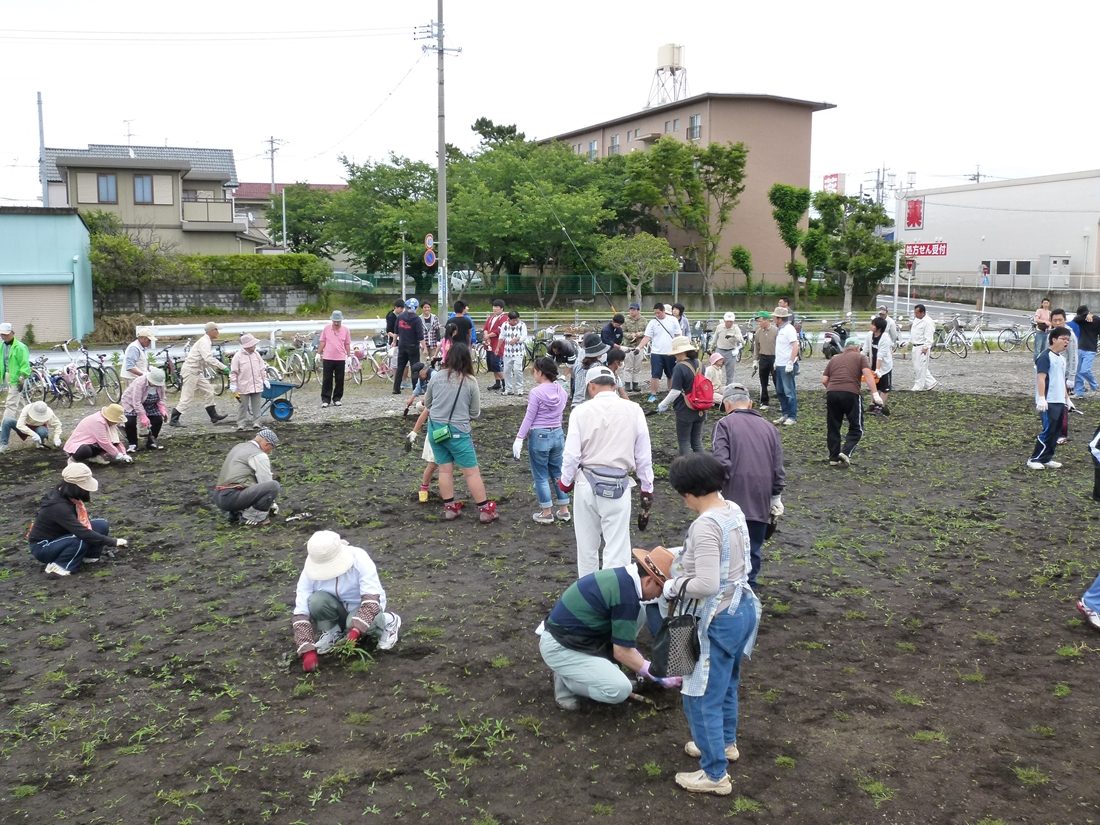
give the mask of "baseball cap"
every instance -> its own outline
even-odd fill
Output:
[[[635,310],[640,310],[641,308],[640,304],[636,302],[633,302],[629,304],[628,309]]]
[[[608,368],[604,366],[596,366],[589,369],[586,374],[586,384],[593,383],[600,379],[606,379],[601,383],[615,383],[615,378],[614,373]]]
[[[5,323],[0,323],[0,334],[13,334],[13,327],[11,323],[3,322]]]

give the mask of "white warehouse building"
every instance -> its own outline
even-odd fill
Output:
[[[895,240],[908,245],[915,265],[907,274],[903,267],[902,284],[911,280],[913,292],[922,297],[973,300],[984,284],[989,288],[987,304],[1025,309],[1037,306],[1039,298],[1049,295],[1054,304],[1072,308],[1081,303],[1100,304],[1100,280],[1097,276],[1098,232],[1100,225],[1100,169],[1064,174],[913,191],[897,201]]]

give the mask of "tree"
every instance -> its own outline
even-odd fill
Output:
[[[730,264],[733,269],[741,271],[745,275],[746,281],[746,290],[751,292],[752,286],[752,277],[753,267],[751,254],[748,249],[741,245],[736,245],[730,249]]]
[[[519,132],[516,125],[497,125],[490,118],[478,117],[470,128],[481,137],[481,147],[486,148],[503,144],[514,141],[525,141],[524,133]]]
[[[861,293],[875,288],[887,276],[893,272],[894,255],[898,245],[881,237],[880,229],[894,224],[881,205],[834,193],[818,192],[813,196],[813,206],[820,216],[811,221],[802,246],[811,269],[824,269],[828,277],[843,289],[843,312],[851,312],[853,292],[858,288]]]
[[[670,224],[684,231],[690,237],[689,248],[700,267],[710,312],[715,310],[715,282],[717,273],[728,260],[722,256],[719,246],[733,210],[745,188],[745,170],[748,152],[743,143],[713,144],[703,147],[683,143],[669,136],[660,139],[649,152],[631,155],[635,172],[641,179],[634,190],[644,203],[664,211]]]
[[[331,258],[335,249],[330,222],[335,192],[310,188],[307,184],[298,183],[284,187],[286,207],[287,247],[291,252],[308,253],[324,258]],[[272,195],[273,199],[266,211],[270,236],[278,243],[282,244],[282,198]]]
[[[601,267],[621,276],[626,281],[628,302],[642,302],[642,290],[652,283],[657,275],[675,271],[680,264],[667,240],[644,232],[631,236],[615,236],[602,240],[596,258]]]
[[[789,248],[790,258],[787,265],[787,272],[792,282],[792,295],[797,296],[799,291],[800,268],[796,259],[796,251],[803,241],[804,233],[800,225],[810,205],[811,195],[809,189],[776,182],[769,190],[768,197],[773,209],[773,217],[778,227],[783,244]]]

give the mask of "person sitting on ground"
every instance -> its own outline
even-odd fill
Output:
[[[118,426],[125,421],[124,408],[118,404],[109,404],[82,419],[76,426],[64,445],[65,452],[69,454],[69,462],[92,462],[100,464],[109,464],[111,460],[123,463],[131,463],[132,459],[123,445]]]
[[[27,537],[31,554],[37,561],[46,565],[45,573],[58,576],[67,576],[76,571],[86,562],[97,562],[105,555],[111,558],[115,547],[127,547],[127,540],[110,536],[108,522],[102,518],[90,519],[86,506],[99,485],[88,466],[79,462],[66,466],[62,472],[62,482],[47,493],[41,502]]]
[[[23,442],[29,439],[37,447],[45,447],[49,441],[55,447],[60,447],[62,427],[60,420],[45,402],[40,400],[23,406],[17,418],[5,418],[0,426],[0,452],[7,451],[10,434],[13,430]]]
[[[167,416],[165,400],[165,373],[161,368],[153,367],[146,372],[140,374],[131,381],[123,393],[121,401],[125,416],[125,431],[128,443],[127,452],[134,453],[138,446],[138,425],[147,429],[146,449],[163,450],[157,439]]]
[[[726,379],[727,373],[725,367],[727,360],[726,356],[717,351],[710,356],[705,373],[705,377],[710,380],[713,386],[713,393],[716,400],[721,398],[727,381]]]
[[[412,392],[405,405],[402,416],[403,418],[407,417],[411,409],[417,402],[421,402],[427,388],[428,383],[438,364],[438,360],[433,360],[430,364],[419,361],[411,365],[410,372],[412,379]]]
[[[227,512],[231,524],[242,523],[250,527],[264,526],[270,522],[270,516],[278,514],[277,498],[281,491],[281,485],[274,479],[269,457],[274,448],[280,443],[274,430],[266,428],[259,431],[253,439],[236,445],[230,450],[221,468],[212,497],[213,503],[221,510]]]
[[[670,557],[653,557],[654,563],[647,562],[647,551],[634,549],[632,562],[624,566],[605,568],[583,576],[567,588],[538,630],[540,655],[553,674],[555,701],[564,710],[578,710],[580,696],[610,705],[626,701],[633,691],[633,684],[620,667],[625,666],[642,678],[668,688],[680,687],[680,677],[658,678],[650,674],[650,664],[638,649],[636,638],[642,620],[643,602],[659,598],[663,584],[669,574]]]
[[[304,671],[308,673],[318,668],[318,655],[329,652],[341,639],[354,646],[362,636],[376,639],[378,650],[390,650],[396,644],[401,623],[400,615],[386,609],[386,594],[381,584],[375,564],[366,550],[351,545],[334,531],[316,531],[307,543],[307,557],[298,580],[292,620],[293,639]]]
[[[267,368],[262,356],[257,352],[258,339],[246,332],[240,339],[241,348],[234,354],[230,364],[229,385],[230,391],[237,394],[240,402],[237,418],[237,432],[261,428],[259,421],[263,404],[263,390],[270,388],[270,381],[267,375]]]

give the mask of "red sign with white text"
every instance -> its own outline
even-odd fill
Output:
[[[945,242],[934,242],[930,243],[906,243],[904,253],[906,257],[936,257],[948,255],[948,244]]]
[[[905,225],[906,229],[924,229],[924,198],[912,198],[906,200]]]

